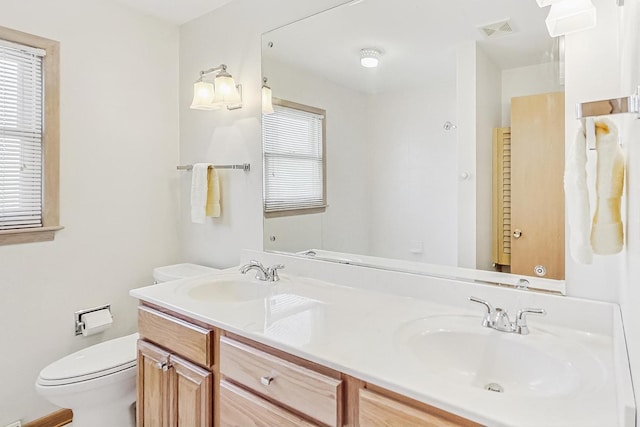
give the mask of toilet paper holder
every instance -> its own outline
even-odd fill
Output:
[[[81,335],[85,324],[83,320],[82,321],[82,316],[86,314],[106,309],[110,311],[110,304],[100,306],[89,309],[81,310],[74,312],[75,320],[75,335]]]

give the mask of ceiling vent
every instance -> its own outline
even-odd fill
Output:
[[[493,38],[502,36],[510,34],[514,32],[514,30],[511,24],[510,19],[502,20],[501,21],[481,26],[479,28],[487,38]]]

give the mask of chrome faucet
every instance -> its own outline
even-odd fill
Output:
[[[501,308],[494,308],[489,302],[473,297],[469,297],[469,300],[486,306],[487,312],[482,321],[482,326],[491,328],[499,331],[523,335],[527,335],[529,331],[526,320],[526,315],[531,314],[546,315],[546,311],[543,309],[535,309],[527,308],[519,310],[516,315],[516,319],[514,322],[510,321],[509,317],[507,312]]]
[[[284,265],[278,264],[268,267],[264,267],[263,264],[256,260],[252,260],[248,263],[240,267],[240,273],[245,274],[251,270],[256,270],[256,279],[262,281],[266,281],[271,283],[276,282],[280,280],[278,273],[278,270],[284,268]]]

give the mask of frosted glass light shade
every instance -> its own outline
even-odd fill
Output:
[[[241,97],[236,87],[234,79],[230,76],[218,75],[215,79],[215,94],[213,98],[213,104],[218,105],[223,105],[227,106],[241,103]]]
[[[548,16],[545,21],[549,34],[554,37],[589,29],[596,26],[596,9],[590,0],[563,0],[552,5]]]
[[[264,85],[262,87],[262,113],[265,114],[270,114],[274,113],[274,111],[272,101],[272,90],[268,86]]]
[[[219,106],[213,104],[214,96],[214,85],[210,83],[202,81],[197,81],[194,85],[194,94],[191,106],[190,107],[191,109],[208,110],[216,110],[220,108]]]

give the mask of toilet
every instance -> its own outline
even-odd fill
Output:
[[[136,361],[138,333],[106,341],[86,348],[59,359],[42,369],[36,382],[36,392],[53,404],[73,411],[73,427],[135,427],[136,373]],[[155,268],[153,274],[155,283],[210,274],[220,270],[198,265],[185,263]]]

